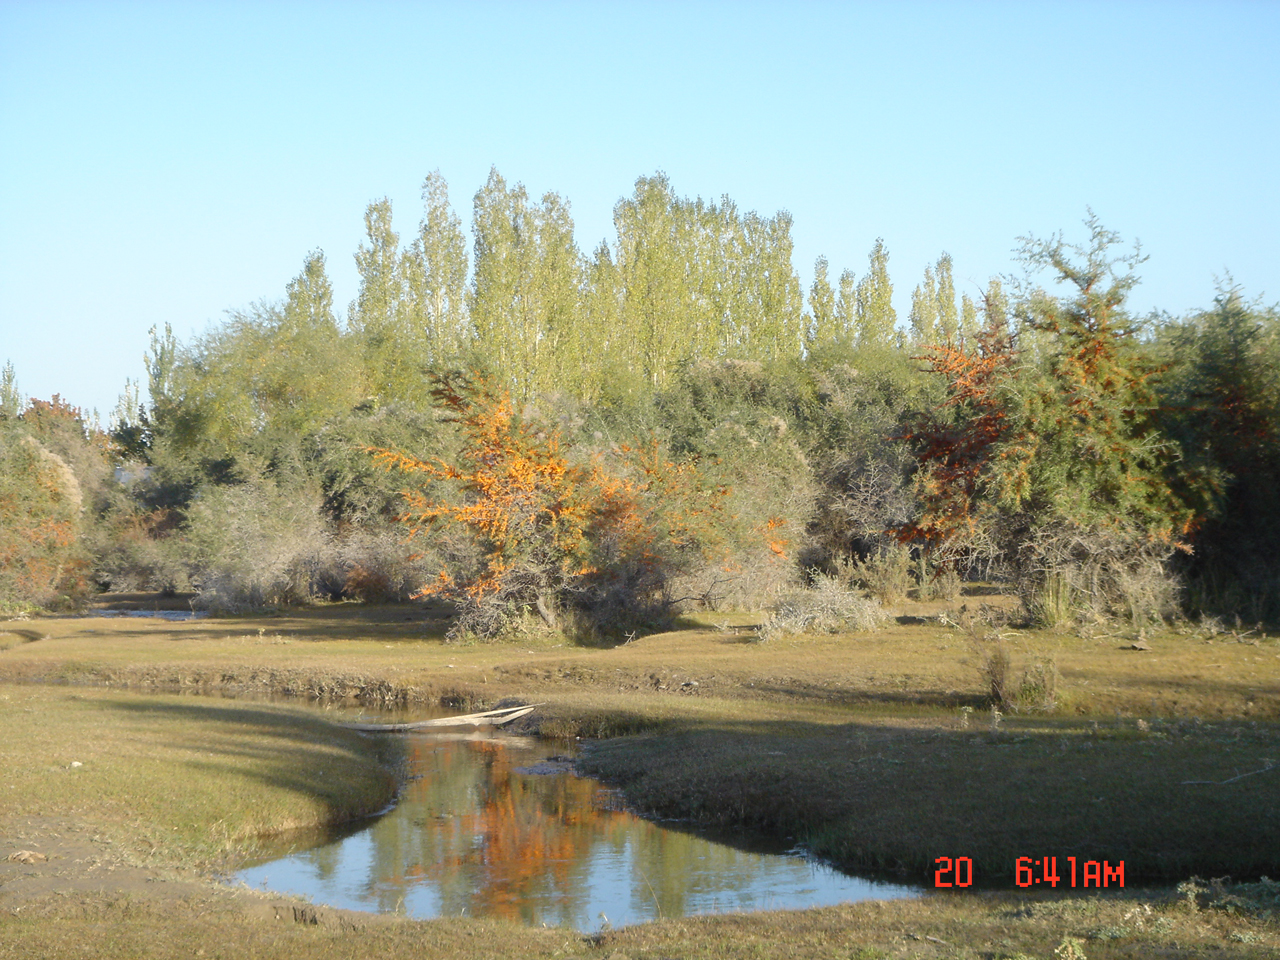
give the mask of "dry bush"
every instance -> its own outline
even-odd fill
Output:
[[[238,613],[272,608],[284,604],[310,602],[316,595],[333,550],[333,535],[322,513],[320,491],[304,487],[282,489],[271,479],[261,479],[233,486],[207,487],[194,499],[188,512],[187,536],[193,553],[197,594],[191,605],[215,613]]]
[[[1056,708],[1060,676],[1055,659],[1051,656],[1032,656],[1024,662],[1020,676],[1008,645],[1006,634],[991,626],[985,610],[974,613],[962,607],[958,620],[941,617],[942,621],[966,634],[973,657],[971,661],[987,689],[993,707],[1009,712],[1048,712]]]
[[[922,553],[917,561],[916,575],[919,581],[917,595],[921,601],[936,600],[953,600],[961,596],[963,580],[953,563],[935,563],[930,561],[926,554]]]
[[[64,460],[33,439],[0,419],[0,600],[17,608],[29,605],[46,607],[59,604],[82,589],[85,558],[81,542],[83,493],[76,477]]]
[[[988,690],[993,705],[1007,712],[1048,712],[1056,708],[1058,686],[1060,677],[1056,662],[1052,657],[1035,658],[1026,663],[1018,677],[1013,658],[1002,637],[998,633],[972,643],[975,665]]]
[[[181,592],[190,589],[189,549],[178,529],[179,521],[175,511],[160,509],[145,511],[130,503],[116,504],[108,513],[95,533],[96,544],[94,570],[95,578],[111,592],[153,591],[167,593]]]
[[[402,527],[398,524],[376,522],[345,528],[339,535],[328,575],[333,581],[332,594],[366,602],[402,601],[408,599],[441,568],[441,560],[437,550],[419,544],[411,545],[406,542]]]
[[[1119,617],[1140,625],[1180,617],[1181,584],[1168,565],[1174,550],[1169,543],[1109,529],[1084,528],[1072,525],[1060,525],[1039,530],[1024,541],[1017,564],[1019,591],[1032,622],[1040,626],[1055,627]]]
[[[906,598],[912,582],[910,552],[905,545],[894,543],[883,548],[879,551],[854,562],[852,572],[853,580],[860,583],[877,599],[883,603],[892,603]]]
[[[758,544],[747,543],[733,549],[728,559],[711,558],[694,569],[671,578],[667,590],[679,610],[729,610],[758,611],[771,609],[782,595],[795,589],[795,566],[788,556],[777,554]]]
[[[872,630],[884,622],[887,616],[877,601],[866,597],[848,587],[840,578],[814,570],[810,571],[811,585],[808,589],[794,590],[780,598],[770,615],[758,629],[759,638],[764,641],[793,634]]]
[[[817,486],[814,505],[814,519],[809,532],[809,545],[815,562],[826,564],[851,551],[883,548],[889,542],[884,531],[908,521],[912,508],[910,487],[905,478],[909,452],[903,445],[882,442],[860,445],[850,454],[830,460],[825,459],[815,467]]]

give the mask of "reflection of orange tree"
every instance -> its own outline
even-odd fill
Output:
[[[558,626],[558,612],[569,605],[587,609],[602,620],[619,611],[661,604],[669,576],[705,552],[715,540],[727,489],[707,490],[692,464],[665,461],[656,446],[617,449],[620,470],[608,470],[600,458],[574,462],[564,450],[560,432],[518,417],[510,396],[482,377],[452,374],[435,376],[432,397],[460,429],[464,442],[456,463],[428,462],[398,451],[373,450],[377,462],[409,473],[430,486],[405,492],[408,508],[402,519],[410,525],[411,537],[438,525],[463,529],[481,550],[475,568],[444,570],[419,593],[458,601],[462,613],[456,628],[488,636],[501,631],[513,613],[532,607],[550,627]],[[440,498],[438,480],[455,490],[451,497]]]
[[[586,861],[597,838],[625,818],[617,812],[593,809],[593,800],[598,788],[591,782],[568,777],[554,777],[549,783],[513,773],[510,758],[499,749],[489,760],[490,782],[475,813],[463,822],[484,840],[476,855],[483,868],[483,880],[476,885],[473,897],[474,911],[516,920],[533,894],[551,888],[558,903],[569,905],[572,896],[575,867]]]
[[[684,916],[693,897],[727,893],[747,882],[763,867],[756,858],[729,847],[713,845],[689,833],[667,830],[610,808],[594,781],[518,774],[518,763],[499,742],[440,742],[410,739],[413,768],[424,776],[406,786],[398,814],[378,822],[371,830],[375,860],[370,882],[380,891],[382,909],[391,909],[417,885],[432,887],[443,915],[491,915],[528,921],[536,919],[572,923],[593,922],[585,912],[590,890],[584,883],[603,848],[612,850],[612,863],[630,862],[631,895],[636,903],[653,902],[661,916]],[[608,879],[615,892],[622,876],[612,875]]]
[[[376,824],[372,831],[375,856],[374,877],[383,891],[384,907],[389,908],[413,885],[426,880],[438,885],[443,911],[519,918],[526,904],[555,902],[572,915],[583,893],[572,878],[581,873],[597,840],[619,835],[629,818],[594,803],[599,788],[594,782],[567,777],[525,776],[514,772],[515,765],[502,744],[484,741],[432,744],[411,743],[411,761],[423,777],[409,785],[401,799],[402,814]]]

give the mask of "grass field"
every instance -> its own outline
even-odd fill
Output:
[[[923,883],[938,856],[971,857],[987,893],[819,911],[656,923],[590,940],[562,931],[532,931],[481,923],[420,923],[318,912],[319,924],[275,921],[282,908],[212,887],[173,887],[169,897],[143,896],[157,885],[79,887],[73,899],[28,880],[15,914],[16,879],[0,885],[0,955],[77,956],[75,938],[103,928],[117,931],[122,956],[187,956],[196,942],[210,955],[399,956],[415,943],[440,956],[1049,956],[1073,935],[1089,956],[1267,956],[1279,945],[1274,885],[1204,892],[1197,911],[1172,886],[1194,874],[1252,880],[1280,869],[1280,645],[1271,637],[1188,628],[1151,634],[1142,652],[1125,636],[1006,631],[1014,666],[1053,659],[1062,677],[1055,711],[992,717],[972,635],[934,620],[908,617],[880,632],[754,643],[749,618],[714,615],[616,648],[584,649],[533,637],[518,643],[461,646],[440,642],[440,622],[408,608],[343,604],[270,617],[183,622],[90,618],[0,624],[0,759],[9,782],[0,787],[0,837],[100,841],[118,866],[193,882],[198,871],[235,858],[275,829],[336,822],[380,807],[389,795],[395,758],[330,723],[323,713],[287,705],[146,693],[152,691],[246,692],[417,709],[488,706],[510,697],[547,702],[537,721],[544,734],[609,737],[587,750],[584,767],[622,786],[635,806],[661,814],[785,831],[844,864],[888,869]],[[1126,861],[1127,878],[1160,880],[1164,888],[1044,900],[1011,892],[1017,856]]]

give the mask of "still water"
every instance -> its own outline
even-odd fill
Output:
[[[915,896],[920,889],[851,877],[785,847],[735,835],[716,839],[682,825],[649,822],[621,809],[618,795],[595,780],[573,776],[554,744],[500,735],[409,735],[407,743],[414,779],[405,786],[395,808],[342,839],[244,868],[236,877],[250,886],[309,897],[313,902],[351,909],[401,913],[412,917],[485,916],[592,931],[655,919],[701,914],[827,905],[861,899]]]

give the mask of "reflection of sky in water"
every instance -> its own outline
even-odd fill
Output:
[[[547,746],[498,739],[442,740],[417,735],[410,740],[414,772],[422,778],[407,784],[395,810],[346,838],[239,871],[238,878],[249,885],[302,896],[336,907],[404,913],[416,917],[488,915],[539,924],[590,930],[651,920],[697,914],[820,906],[861,899],[912,896],[917,889],[854,878],[801,856],[745,849],[760,846],[736,840],[732,846],[644,820],[616,809],[616,799],[596,782],[566,775],[527,775],[518,771],[550,754]]]

